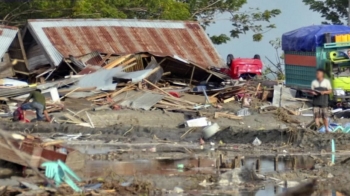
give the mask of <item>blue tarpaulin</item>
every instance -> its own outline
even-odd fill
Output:
[[[316,51],[316,47],[324,46],[323,45],[325,42],[325,33],[330,33],[333,38],[335,34],[336,35],[345,34],[350,34],[350,27],[341,25],[314,25],[300,28],[283,34],[282,37],[282,50],[287,51],[300,51],[309,52]]]

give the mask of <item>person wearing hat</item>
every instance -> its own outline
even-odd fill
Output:
[[[24,102],[21,106],[21,109],[24,110],[35,110],[36,112],[37,120],[39,121],[43,121],[45,115],[45,118],[49,123],[51,120],[46,110],[46,100],[44,95],[42,94],[40,89],[36,89],[35,91],[31,92],[29,96]],[[31,100],[32,98],[32,102],[28,102]]]

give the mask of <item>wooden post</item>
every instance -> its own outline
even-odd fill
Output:
[[[210,79],[212,76],[212,74],[210,74],[207,79],[206,82],[207,83]]]
[[[192,86],[192,82],[195,69],[195,66],[193,66],[191,75],[190,80],[189,86],[191,87]]]
[[[245,165],[245,161],[243,157],[241,160],[241,166],[243,167]]]
[[[292,164],[292,169],[295,170],[296,170],[297,162],[297,158],[295,157],[293,157]]]
[[[216,166],[218,170],[220,167],[220,159],[218,157],[216,160]]]
[[[219,156],[219,160],[220,166],[218,167],[222,168],[224,164],[222,163],[224,163],[223,159],[223,155],[221,153]]]
[[[278,169],[278,157],[277,155],[274,159],[274,171],[277,171]]]
[[[260,171],[261,167],[260,159],[259,157],[256,161],[256,170],[259,174],[261,170]]]
[[[240,168],[241,164],[240,159],[237,155],[232,161],[232,169],[236,168]]]

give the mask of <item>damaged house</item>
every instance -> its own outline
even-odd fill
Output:
[[[222,68],[224,64],[211,41],[203,29],[197,22],[179,21],[159,21],[137,20],[103,19],[37,19],[35,20],[28,20],[28,24],[23,33],[23,43],[25,50],[26,60],[26,64],[16,66],[17,69],[28,74],[34,70],[41,69],[41,73],[36,76],[44,76],[47,80],[50,76],[57,75],[54,70],[59,70],[60,66],[70,67],[68,68],[76,74],[85,74],[95,70],[118,58],[122,55],[131,55],[124,60],[137,63],[127,71],[134,71],[144,69],[153,57],[160,63],[165,72],[170,72],[172,77],[185,78],[194,78],[198,80],[206,80],[211,76],[220,74],[208,71],[209,67]],[[44,72],[42,67],[46,67]]]

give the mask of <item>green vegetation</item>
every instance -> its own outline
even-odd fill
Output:
[[[348,8],[349,0],[327,0],[323,1],[317,0],[303,0],[304,3],[310,7],[310,10],[321,13],[322,17],[327,21],[322,22],[325,24],[343,24],[343,22],[347,20],[348,16]]]
[[[204,28],[215,22],[217,14],[222,13],[229,13],[231,18],[227,19],[232,22],[232,29],[229,35],[222,34],[220,35],[212,35],[212,39],[215,44],[220,44],[225,43],[232,38],[238,38],[240,34],[250,31],[254,32],[253,41],[259,41],[263,38],[263,34],[276,26],[270,23],[270,19],[280,14],[280,10],[276,9],[262,11],[256,8],[252,8],[246,12],[238,12],[247,2],[247,0],[130,0],[37,0],[31,0],[15,1],[5,0],[0,2],[0,16],[2,19],[2,24],[8,25],[23,26],[27,19],[54,18],[117,18],[170,20],[192,20],[199,21]]]

